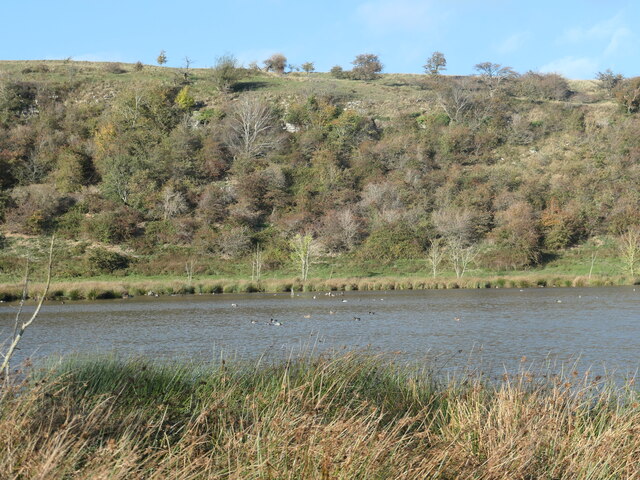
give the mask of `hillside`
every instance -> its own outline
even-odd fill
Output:
[[[578,254],[583,274],[586,259],[598,260],[600,274],[632,273],[633,266],[620,257],[616,239],[639,224],[640,146],[636,79],[622,81],[609,91],[598,81],[571,81],[554,74],[527,74],[502,78],[384,74],[371,81],[336,78],[332,74],[294,72],[281,75],[234,67],[227,71],[65,61],[2,61],[0,71],[0,281],[15,282],[21,274],[25,252],[38,252],[38,240],[57,231],[59,250],[56,275],[61,278],[103,275],[179,275],[190,274],[238,276],[302,276],[295,248],[309,248],[313,276],[401,274],[447,275],[547,268],[559,270]]]

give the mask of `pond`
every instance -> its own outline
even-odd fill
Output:
[[[209,295],[165,297],[146,297],[88,302],[47,302],[34,325],[27,331],[13,365],[25,359],[72,353],[112,353],[166,359],[191,359],[199,361],[223,357],[256,358],[260,356],[281,356],[330,349],[365,349],[392,354],[408,362],[426,362],[431,367],[445,371],[479,367],[495,376],[501,372],[543,366],[574,368],[572,364],[577,362],[581,371],[589,369],[596,374],[632,375],[640,366],[640,288],[629,287],[558,289],[554,288],[369,292],[278,294]],[[12,328],[16,305],[3,304],[0,308],[0,339],[6,339]]]

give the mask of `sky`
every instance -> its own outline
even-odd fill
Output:
[[[528,71],[559,73],[571,79],[589,79],[608,68],[627,77],[640,75],[640,0],[315,0],[184,0],[180,2],[165,0],[0,0],[3,24],[0,34],[0,60],[30,60],[71,58],[75,60],[154,63],[160,51],[165,49],[168,60],[167,66],[181,67],[188,57],[196,68],[212,67],[219,56],[233,54],[244,66],[255,60],[260,64],[273,53],[283,53],[294,66],[313,61],[317,71],[327,71],[337,64],[348,70],[356,55],[366,53],[378,54],[386,73],[423,73],[423,66],[434,51],[443,52],[447,60],[447,74],[466,75],[474,73],[474,65],[485,61],[511,67],[521,73]]]

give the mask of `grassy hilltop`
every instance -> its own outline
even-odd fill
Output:
[[[354,80],[349,72],[276,74],[229,64],[213,69],[176,69],[143,65],[57,61],[2,61],[0,73],[0,281],[10,285],[21,278],[25,255],[39,257],[41,239],[57,231],[56,279],[80,281],[84,277],[109,280],[215,278],[234,281],[295,279],[304,275],[299,248],[308,248],[311,278],[326,282],[336,278],[411,277],[466,285],[462,278],[498,278],[504,275],[562,277],[557,283],[575,283],[576,277],[604,283],[632,283],[637,270],[639,193],[638,80],[570,81],[558,75],[529,73],[505,77],[381,74],[369,80]]]

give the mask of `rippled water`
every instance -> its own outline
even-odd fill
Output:
[[[36,322],[27,332],[15,361],[19,362],[27,356],[38,357],[61,353],[115,352],[119,354],[148,356],[165,359],[210,359],[222,355],[248,358],[272,354],[284,356],[302,349],[370,348],[381,352],[395,352],[400,358],[415,361],[427,360],[446,370],[480,365],[495,374],[505,369],[512,371],[523,365],[579,361],[582,369],[590,368],[595,372],[614,371],[625,376],[640,368],[640,287],[612,287],[581,289],[516,289],[377,292],[351,292],[330,296],[320,293],[294,296],[279,294],[213,295],[151,298],[46,304]],[[0,307],[0,338],[6,338],[13,323],[15,306],[5,304]],[[270,318],[278,320],[282,326],[268,326]]]

